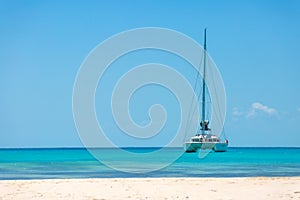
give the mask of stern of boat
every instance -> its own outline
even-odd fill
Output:
[[[187,142],[183,144],[185,145],[184,146],[185,152],[189,153],[193,153],[197,151],[197,148],[192,144],[194,143]]]
[[[214,147],[213,148],[214,151],[217,152],[226,152],[227,150],[228,144],[226,143],[216,143]]]

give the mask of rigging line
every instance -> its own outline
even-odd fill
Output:
[[[199,102],[201,94],[204,95],[205,95],[207,94],[202,92],[204,91],[199,91],[198,96],[197,94],[197,98],[198,102]],[[205,55],[205,51],[203,54],[203,58]],[[197,77],[199,81],[200,79],[198,74],[198,77]],[[206,64],[203,63],[203,67],[206,67],[204,65]],[[200,71],[201,66],[200,64],[199,71]],[[203,80],[205,81],[203,76],[202,79]],[[203,102],[203,100],[200,102],[204,103],[206,102]],[[205,91],[207,91],[206,89]],[[204,59],[203,60],[204,62]]]
[[[222,126],[221,120],[219,115],[217,114],[220,113],[220,107],[218,101],[216,101],[217,103],[217,108],[216,106],[217,112],[216,116],[215,114],[216,120],[218,123],[218,124]],[[211,76],[212,79],[210,80],[212,80],[213,90],[212,92],[216,95],[214,96],[217,96],[216,88],[214,78],[215,77]],[[213,69],[209,68],[210,72],[210,74],[212,74],[212,70]],[[212,109],[214,110],[214,106]]]
[[[189,110],[188,121],[190,121],[195,112],[195,108],[193,111],[192,116],[191,113],[194,103],[194,98],[192,97],[191,103],[192,102]],[[197,73],[196,76],[194,87],[194,88],[195,93],[198,85],[199,76],[199,73]],[[203,58],[202,60],[203,54],[200,55],[202,55],[200,61],[199,65],[198,70],[200,70],[202,64]],[[187,126],[187,131],[191,130],[190,129],[190,124],[192,123],[188,123]]]
[[[191,114],[194,103],[194,99],[192,95],[190,110],[189,108],[188,118],[188,122],[186,126],[186,130],[184,139],[186,137],[187,133],[190,129],[191,122],[190,124],[189,122],[193,116],[195,112],[195,108],[193,111],[192,116]],[[194,87],[194,90],[195,92],[198,84],[199,77],[200,75],[199,76],[199,71],[200,71],[203,60],[204,52],[202,52],[199,65],[198,70],[196,76]],[[197,99],[199,102],[199,96],[198,94],[198,99]]]
[[[225,128],[225,126],[223,126],[222,132],[224,136],[224,139],[227,139]]]
[[[222,128],[222,133],[224,130],[224,121],[222,124],[221,120],[222,122],[221,116],[217,115],[216,114],[216,118],[219,123],[219,124]],[[214,89],[215,95],[217,95],[216,92],[216,88],[214,76],[210,76],[212,77],[212,82]],[[219,102],[217,100],[217,110],[219,114],[221,113],[220,106]],[[224,132],[224,136],[226,140],[225,134]],[[211,73],[212,75],[212,70]],[[211,68],[210,69],[211,71]]]

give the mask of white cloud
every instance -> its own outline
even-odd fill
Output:
[[[247,118],[253,117],[257,115],[259,113],[265,113],[269,115],[275,115],[279,112],[276,109],[269,107],[258,102],[254,102],[253,104],[252,102],[250,109],[247,111],[241,111],[239,108],[235,107],[233,108],[232,112],[233,116],[237,117],[242,116],[246,117]],[[299,111],[300,113],[300,109],[299,107]]]
[[[240,111],[237,107],[234,107],[232,111],[232,114],[235,116],[240,116],[244,114],[244,113]]]
[[[271,108],[258,102],[256,102],[252,104],[252,110],[257,111],[259,110],[270,115],[276,114],[277,112],[277,110],[273,108]]]
[[[300,112],[300,108],[296,109]]]
[[[246,118],[252,117],[256,115],[256,110],[252,108],[253,109],[249,109],[251,110],[247,112],[245,116],[248,117]]]
[[[264,113],[265,113],[269,115],[275,115],[277,114],[277,110],[273,108],[271,108],[258,102],[254,102],[256,103],[252,103],[250,111],[249,110],[246,116],[247,117],[252,117],[256,115],[261,112]]]

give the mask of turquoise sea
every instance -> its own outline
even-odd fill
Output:
[[[103,177],[108,178],[131,177],[242,177],[265,176],[300,176],[300,148],[229,148],[227,152],[221,153],[212,152],[202,159],[199,158],[197,153],[185,153],[178,159],[170,165],[160,170],[147,173],[128,173],[115,170],[105,166],[93,157],[86,149],[76,148],[57,148],[55,149],[0,149],[0,179],[28,179],[63,178],[98,178]],[[116,149],[98,149],[101,154],[117,158],[121,163],[123,158],[118,157]],[[155,148],[129,148],[125,150],[141,153],[155,151]],[[183,151],[182,148],[175,148],[161,154],[159,159],[164,160],[168,155],[166,154],[178,153],[178,151]],[[159,160],[152,161],[146,159],[143,164],[146,167],[154,162],[159,162]],[[140,163],[135,164],[140,166]]]

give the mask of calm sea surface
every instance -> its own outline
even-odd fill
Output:
[[[56,178],[93,178],[104,177],[108,178],[129,177],[242,177],[265,176],[300,176],[300,148],[229,148],[227,152],[223,153],[210,152],[205,158],[199,158],[198,153],[185,153],[178,159],[170,165],[160,170],[148,173],[127,173],[115,170],[104,165],[97,160],[85,149],[0,149],[0,179],[33,179]],[[143,163],[137,161],[132,163],[132,166],[147,167],[164,160],[173,154],[184,151],[180,148],[176,149],[170,149],[166,152],[160,154],[156,160],[144,160]],[[98,149],[99,153],[108,157],[113,158],[121,162],[126,158],[118,157],[116,149]],[[131,149],[125,150],[137,153],[155,152],[158,149],[152,148],[147,148]]]

